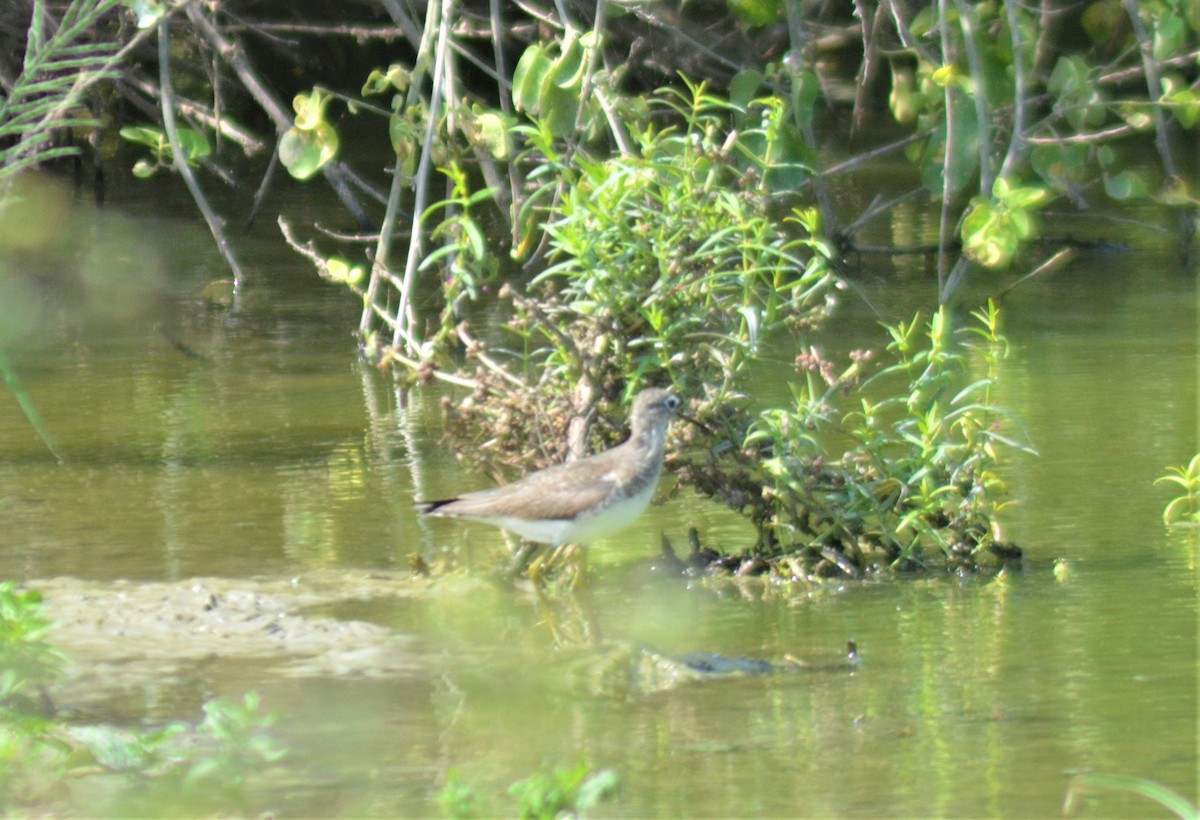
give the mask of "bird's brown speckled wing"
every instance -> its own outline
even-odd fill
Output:
[[[612,471],[616,464],[612,449],[586,460],[590,469],[579,471],[580,463],[557,465],[537,472],[511,484],[467,494],[443,501],[423,502],[421,509],[428,514],[451,516],[509,516],[522,519],[572,520],[580,510],[590,509],[602,503],[616,488],[620,478]]]

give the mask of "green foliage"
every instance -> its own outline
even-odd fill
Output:
[[[117,4],[117,0],[74,0],[65,7],[59,20],[54,20],[42,0],[34,2],[22,69],[0,100],[0,152],[0,180],[28,167],[78,153],[73,146],[53,145],[56,133],[73,129],[94,129],[101,123],[81,105],[82,92],[92,83],[114,75],[110,66],[118,50],[118,44],[107,40],[91,41],[102,16]]]
[[[196,728],[196,735],[208,745],[207,753],[182,760],[186,773],[183,780],[187,786],[210,788],[215,783],[229,789],[237,789],[244,785],[247,775],[281,759],[286,753],[266,731],[277,721],[275,714],[261,714],[257,693],[247,692],[241,703],[220,698],[208,701],[203,705],[204,719]]]
[[[561,42],[546,44],[535,43],[526,49],[516,67],[513,77],[513,101],[517,110],[539,119],[547,130],[556,137],[565,137],[574,134],[579,113],[581,89],[599,42],[595,32],[582,33],[568,28]],[[593,107],[585,110],[594,115],[595,111]]]
[[[532,282],[530,293],[558,296],[559,305],[545,309],[545,319],[530,318],[527,335],[540,332],[550,349],[545,364],[571,381],[586,377],[594,384],[618,383],[626,373],[668,371],[684,386],[704,386],[718,394],[729,392],[736,374],[768,333],[818,318],[825,309],[824,290],[830,281],[827,263],[832,250],[819,238],[819,219],[814,212],[797,213],[792,222],[800,229],[790,238],[767,212],[753,175],[738,167],[737,159],[756,159],[737,138],[729,142],[721,124],[729,106],[698,85],[686,92],[669,91],[653,102],[678,114],[679,129],[641,131],[638,154],[597,160],[578,156],[558,205],[545,219],[552,264]]]
[[[53,624],[41,614],[41,595],[35,591],[20,589],[12,582],[2,582],[0,586],[0,719],[16,719],[36,712],[38,706],[33,690],[54,680],[60,672],[64,657],[43,640]]]
[[[576,766],[547,768],[513,785],[509,791],[519,800],[519,817],[524,818],[535,818],[539,820],[552,820],[563,815],[578,816],[615,794],[619,785],[619,777],[614,771],[606,769],[591,774],[585,761],[580,761]]]
[[[389,116],[389,136],[391,145],[401,163],[401,169],[406,178],[411,177],[415,169],[427,118],[427,112],[423,104],[409,104],[408,95],[412,86],[412,73],[405,65],[393,64],[385,71],[373,70],[361,90],[364,95],[392,93],[391,112]]]
[[[530,282],[526,296],[509,285],[503,292],[513,299],[515,316],[504,327],[516,344],[493,355],[468,341],[468,354],[488,364],[476,380],[489,400],[464,403],[451,420],[465,442],[486,434],[494,454],[526,453],[530,441],[560,442],[570,413],[587,414],[593,405],[612,406],[653,378],[667,377],[712,406],[739,390],[738,378],[769,335],[812,328],[827,314],[833,250],[823,238],[816,211],[797,211],[782,223],[768,211],[768,180],[789,156],[775,147],[789,123],[789,105],[774,97],[756,98],[739,108],[697,84],[661,92],[649,101],[667,127],[646,126],[633,133],[635,151],[598,159],[581,150],[562,154],[552,127],[540,118],[516,129],[526,142],[521,162],[530,166],[534,188],[518,214],[520,237],[517,250],[544,245],[549,265]],[[484,193],[467,198],[461,175],[451,170],[456,202],[453,246],[430,253],[480,264],[467,207]],[[451,289],[470,279],[457,270],[446,280],[448,309],[455,308],[464,291]],[[551,428],[530,427],[541,420],[519,409],[532,401],[547,410]],[[744,130],[729,129],[739,119],[748,123]],[[444,313],[443,328],[458,327]]]
[[[573,766],[544,767],[538,772],[525,779],[512,784],[508,792],[518,800],[517,812],[519,817],[531,820],[551,820],[563,817],[581,817],[588,811],[616,795],[619,788],[620,778],[614,771],[606,769],[592,773],[584,759]],[[447,817],[466,818],[492,815],[478,790],[461,781],[457,772],[450,771],[446,785],[435,798]]]
[[[128,126],[120,129],[119,133],[122,138],[130,142],[147,146],[151,153],[151,159],[141,158],[135,162],[132,171],[135,176],[142,179],[149,178],[163,168],[170,168],[174,160],[168,136],[163,129],[151,126]],[[205,133],[189,128],[179,128],[177,131],[184,159],[190,165],[195,166],[212,154],[212,146]]]
[[[776,21],[782,15],[782,4],[777,0],[727,0],[729,9],[736,19],[744,25],[751,28],[757,28],[768,25]]]
[[[744,446],[762,464],[763,500],[743,499],[761,507],[750,515],[760,529],[760,551],[766,555],[798,551],[800,573],[810,568],[856,574],[883,562],[899,568],[926,565],[932,552],[953,566],[973,566],[982,553],[999,546],[993,530],[1003,488],[996,471],[999,446],[1026,448],[999,432],[1005,414],[993,404],[991,392],[1005,348],[995,305],[973,314],[976,324],[954,332],[949,312],[942,307],[924,327],[919,319],[889,327],[891,363],[857,388],[859,408],[838,418],[837,404],[860,375],[865,359],[861,355],[837,378],[816,358],[800,364],[808,370],[806,384],[794,386],[795,407],[765,411],[749,431]],[[870,386],[902,380],[877,402],[868,397]],[[853,444],[838,457],[833,445],[848,438]],[[961,343],[958,337],[974,337],[974,344]]]
[[[433,224],[433,217],[440,212],[445,216],[430,233],[430,241],[443,243],[423,259],[418,271],[436,270],[444,273],[443,290],[447,306],[443,313],[443,330],[448,333],[461,317],[464,301],[477,299],[498,274],[499,262],[491,252],[484,228],[477,217],[480,206],[491,201],[494,195],[492,188],[472,191],[468,176],[456,162],[441,170],[451,184],[450,197],[429,207],[421,217],[423,224]]]
[[[76,778],[91,776],[116,777],[120,787],[112,796],[112,810],[117,813],[138,814],[162,811],[163,806],[175,806],[186,812],[223,812],[240,804],[247,781],[287,754],[268,733],[277,716],[261,713],[257,694],[247,693],[241,702],[217,698],[203,704],[204,718],[200,723],[173,722],[159,728],[134,730],[104,725],[71,727],[57,734],[70,744],[70,755],[63,763],[58,776]]]
[[[335,157],[339,148],[339,137],[337,131],[325,118],[325,109],[332,96],[316,87],[311,94],[298,93],[293,100],[293,107],[296,113],[294,124],[280,137],[278,151],[280,161],[293,177],[303,181],[315,175]]]
[[[472,786],[461,781],[457,772],[452,770],[448,773],[447,782],[435,799],[445,815],[454,818],[473,818],[487,815],[486,805],[481,794]]]
[[[1193,130],[1200,121],[1200,97],[1185,76],[1172,67],[1191,62],[1197,34],[1196,4],[1171,0],[1137,4],[1136,18],[1120,1],[1088,3],[1081,22],[1092,43],[1061,43],[1050,52],[1037,8],[1015,3],[931,4],[908,20],[907,48],[890,52],[892,87],[888,102],[897,121],[929,134],[906,149],[930,193],[943,199],[946,225],[957,223],[966,257],[991,269],[1007,267],[1034,236],[1032,212],[1060,194],[1083,206],[1083,189],[1102,181],[1105,195],[1117,201],[1156,199],[1169,207],[1192,208],[1197,203],[1178,180],[1168,138],[1158,142],[1165,173],[1157,176],[1138,153],[1128,151],[1122,141],[1166,127],[1165,111],[1180,126]],[[1036,203],[1014,204],[1013,193],[1036,191]],[[1149,49],[1155,75],[1139,61],[1141,45]],[[977,184],[978,191],[961,214],[957,203]],[[960,279],[940,295],[945,301]],[[1044,56],[1059,54],[1052,64]],[[1007,187],[1023,178],[1022,187]]]
[[[990,268],[1007,267],[1014,259],[1022,243],[1036,236],[1035,213],[1048,198],[1046,189],[1039,187],[1012,187],[1002,176],[994,182],[991,198],[975,197],[963,220],[962,233],[965,255]]]
[[[1186,467],[1174,466],[1167,467],[1167,474],[1156,479],[1155,483],[1175,484],[1184,491],[1171,500],[1164,509],[1162,516],[1164,523],[1170,526],[1176,524],[1200,524],[1200,454],[1196,454]]]
[[[63,455],[57,446],[17,373],[4,353],[0,350],[0,376],[4,381],[7,388],[16,400],[26,418],[50,453],[60,462],[64,461]],[[20,203],[0,196],[0,210]]]

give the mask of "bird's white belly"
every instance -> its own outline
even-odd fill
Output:
[[[505,529],[527,540],[556,546],[564,544],[586,544],[613,534],[633,523],[645,509],[653,495],[658,482],[647,482],[647,487],[637,494],[613,502],[595,514],[583,514],[572,520],[562,519],[537,520],[523,519],[510,516],[481,516],[477,519]]]

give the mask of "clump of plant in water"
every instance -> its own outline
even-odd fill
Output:
[[[562,817],[579,817],[615,795],[619,787],[620,779],[616,772],[606,768],[593,773],[584,759],[572,766],[547,767],[527,778],[512,784],[508,792],[518,800],[518,817],[545,820]],[[459,779],[456,773],[451,772],[447,784],[437,796],[437,801],[447,816],[461,818],[488,816],[492,815],[479,791]]]
[[[869,355],[853,354],[851,364],[840,374],[813,350],[796,359],[804,380],[793,386],[794,405],[766,410],[744,431],[730,425],[725,434],[742,446],[684,468],[689,483],[747,515],[757,528],[758,540],[752,549],[731,559],[709,559],[743,573],[773,571],[788,579],[830,574],[856,577],[881,569],[912,570],[943,566],[966,570],[995,565],[1020,556],[1020,550],[1003,542],[995,516],[1006,503],[996,468],[1000,448],[1030,449],[1004,432],[1011,419],[994,403],[993,389],[1005,348],[995,305],[971,314],[976,323],[954,332],[950,313],[943,307],[924,325],[918,318],[888,328],[890,363],[864,380]],[[853,410],[843,410],[848,395],[858,400]],[[884,397],[871,397],[878,388]]]
[[[768,334],[813,329],[826,317],[831,304],[830,248],[820,237],[820,218],[812,211],[797,211],[782,225],[768,211],[768,190],[761,184],[771,167],[747,147],[747,140],[769,140],[783,127],[784,107],[752,102],[758,124],[742,133],[729,129],[734,117],[748,115],[697,86],[663,92],[650,102],[667,116],[668,127],[646,126],[635,134],[636,150],[597,160],[580,151],[568,157],[556,148],[555,132],[542,120],[517,129],[527,141],[526,162],[536,165],[539,188],[529,201],[542,204],[539,219],[545,233],[547,267],[522,291],[509,283],[501,291],[513,304],[513,316],[486,347],[459,323],[454,336],[464,342],[475,389],[467,400],[447,407],[450,432],[461,452],[527,463],[530,441],[540,442],[541,464],[557,461],[595,446],[608,446],[621,436],[621,424],[600,427],[589,442],[586,429],[569,436],[570,419],[604,415],[651,380],[670,381],[698,401],[701,414],[736,395],[742,371]],[[437,367],[457,367],[445,348],[437,357]]]
[[[1019,555],[998,533],[995,515],[1005,502],[995,469],[998,446],[1022,446],[1000,431],[1007,418],[993,403],[992,390],[1004,349],[995,306],[974,314],[977,324],[954,333],[949,312],[890,327],[889,364],[870,376],[871,353],[858,353],[840,373],[813,348],[801,346],[793,405],[751,416],[739,394],[746,364],[754,359],[764,336],[817,329],[831,307],[833,249],[824,241],[817,211],[795,211],[781,224],[768,210],[766,181],[778,167],[766,159],[786,131],[788,107],[769,97],[738,106],[712,96],[700,85],[654,97],[672,125],[636,132],[637,150],[601,160],[560,153],[553,128],[538,120],[520,128],[540,186],[528,201],[539,202],[548,265],[523,292],[508,284],[500,291],[514,306],[499,342],[482,343],[453,315],[455,301],[448,299],[440,340],[465,342],[466,361],[476,367],[467,399],[443,404],[454,448],[477,463],[540,466],[616,442],[623,426],[576,424],[607,412],[651,378],[669,380],[693,398],[708,430],[677,430],[685,453],[671,467],[681,481],[747,515],[758,530],[757,543],[742,556],[706,559],[744,572],[772,570],[787,577],[832,574],[856,576],[882,568],[913,570],[937,564],[969,569]],[[451,348],[442,347],[425,371],[456,367]],[[462,174],[455,181],[459,222],[468,214]],[[460,294],[471,271],[459,266],[446,289]]]
[[[89,794],[120,812],[161,812],[165,804],[176,804],[185,811],[226,811],[240,806],[246,779],[285,754],[267,732],[275,716],[261,714],[256,694],[247,694],[241,703],[218,698],[204,704],[205,719],[196,725],[179,721],[157,729],[128,729],[103,725],[71,725],[57,718],[50,690],[61,674],[65,657],[44,639],[53,625],[42,613],[39,593],[0,582],[0,811],[42,810],[59,805],[68,782],[76,799]],[[86,809],[96,811],[97,803],[91,800]]]
[[[1162,516],[1164,523],[1169,526],[1182,525],[1200,525],[1200,452],[1185,466],[1169,466],[1166,474],[1156,479],[1155,484],[1172,484],[1182,489],[1181,493],[1171,500],[1164,509]]]
[[[543,99],[547,83],[517,83],[513,101],[529,116],[525,124],[494,122],[524,147],[511,166],[526,172],[530,187],[514,198],[514,257],[535,259],[540,270],[524,287],[509,281],[498,292],[512,304],[509,318],[483,336],[471,328],[465,303],[496,283],[500,270],[483,239],[481,210],[489,200],[455,162],[446,163],[449,197],[423,211],[442,243],[419,269],[444,268],[444,306],[436,331],[424,342],[403,335],[411,324],[403,296],[391,322],[399,340],[390,347],[369,335],[374,352],[420,379],[438,377],[472,388],[467,398],[443,403],[451,446],[479,466],[531,469],[611,445],[623,436],[621,404],[646,383],[669,381],[691,398],[709,430],[676,430],[690,455],[676,456],[671,471],[688,484],[749,516],[759,532],[758,543],[738,565],[800,575],[816,572],[858,575],[878,566],[915,569],[938,557],[956,566],[975,566],[983,555],[1009,555],[994,528],[1000,493],[994,467],[1001,414],[991,403],[991,386],[1002,347],[994,308],[981,314],[976,359],[983,377],[964,382],[969,360],[953,340],[948,313],[937,313],[923,339],[919,321],[891,328],[893,362],[865,383],[869,354],[861,354],[840,374],[813,349],[802,347],[794,406],[751,416],[740,394],[746,369],[766,337],[800,336],[819,327],[832,307],[834,253],[817,210],[795,210],[783,220],[767,206],[777,187],[807,176],[805,139],[812,101],[800,76],[790,97],[754,95],[766,79],[759,74],[739,86],[734,103],[695,83],[648,97],[649,113],[623,113],[629,100],[614,99],[603,117],[582,97]],[[606,119],[621,150],[596,159],[582,142],[564,142],[567,118],[591,136]],[[559,61],[530,47],[518,76],[528,79],[541,58],[555,77]],[[854,409],[846,411],[843,394],[863,390]],[[838,436],[855,444],[839,455],[832,448]]]

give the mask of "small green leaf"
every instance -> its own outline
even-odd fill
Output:
[[[401,91],[407,91],[411,83],[411,73],[408,68],[399,64],[391,64],[385,73],[377,69],[370,73],[362,88],[361,92],[364,96],[373,94],[384,93],[394,90]]]
[[[1154,119],[1153,114],[1148,105],[1135,103],[1123,103],[1117,107],[1117,113],[1130,126],[1139,131],[1148,131],[1154,127]]]
[[[897,122],[901,124],[910,124],[916,121],[917,117],[924,108],[927,102],[924,96],[916,90],[914,74],[911,69],[893,65],[892,70],[892,89],[889,95],[889,106]]]
[[[1164,98],[1163,102],[1167,105],[1172,114],[1185,129],[1192,129],[1200,119],[1200,95],[1190,89],[1186,88],[1175,92]]]
[[[149,126],[127,126],[121,128],[119,132],[120,137],[128,141],[148,146],[153,149],[161,149],[166,143],[166,136],[162,129]]]
[[[298,180],[307,180],[317,173],[335,157],[339,146],[339,140],[336,130],[326,123],[320,123],[318,127],[311,129],[290,128],[280,139],[278,148],[280,160],[291,175]]]
[[[1155,13],[1153,19],[1154,32],[1152,52],[1155,60],[1161,62],[1169,59],[1175,56],[1185,48],[1188,36],[1187,26],[1182,18],[1168,4]]]
[[[548,75],[539,100],[539,114],[543,117],[550,132],[559,137],[564,137],[574,133],[579,100],[577,91],[564,89],[552,81]]]
[[[186,161],[190,164],[195,164],[195,162],[211,155],[212,147],[206,135],[202,132],[188,128],[179,128],[176,133]]]
[[[477,116],[475,120],[475,128],[479,142],[484,145],[495,159],[502,160],[508,158],[508,127],[502,116],[494,112],[486,112]]]
[[[354,285],[361,281],[366,273],[362,266],[353,266],[345,260],[339,257],[333,257],[326,260],[326,271],[330,280],[349,285]]]
[[[146,158],[141,158],[135,162],[132,168],[132,172],[134,176],[140,179],[146,179],[154,175],[159,168],[158,164],[153,162]]]
[[[1002,268],[1011,263],[1019,247],[1021,238],[1032,233],[1032,224],[1029,216],[1021,211],[1019,221],[1014,222],[1014,214],[1006,207],[981,197],[976,197],[963,220],[962,233],[964,252],[968,257],[987,267]]]
[[[803,128],[811,122],[820,88],[820,83],[816,74],[811,71],[801,71],[793,78],[792,103],[794,111],[794,122],[798,127]]]
[[[421,133],[417,123],[407,116],[398,112],[392,114],[389,120],[389,136],[392,147],[398,158],[405,160],[405,173],[411,175],[421,137]]]
[[[959,74],[957,67],[952,63],[941,66],[933,71],[931,77],[932,81],[937,85],[944,88],[954,84]]]
[[[296,95],[293,100],[293,107],[297,114],[295,122],[295,127],[306,130],[314,129],[324,122],[324,108],[333,97],[316,87],[311,95],[302,93]]]
[[[539,104],[542,84],[553,65],[544,46],[535,43],[527,48],[518,63],[513,76],[513,101],[516,110],[529,114],[538,114]]]
[[[782,8],[779,0],[727,0],[729,9],[737,20],[749,28],[759,28],[770,24],[779,19]]]
[[[560,89],[577,91],[581,89],[584,75],[588,63],[587,54],[577,33],[569,29],[566,39],[561,48],[561,54],[554,64],[550,78]]]
[[[743,70],[734,76],[729,85],[729,102],[740,111],[746,111],[753,99],[754,100],[762,86],[764,78],[761,72],[754,70]]]
[[[1149,193],[1149,187],[1143,178],[1131,170],[1126,170],[1113,175],[1105,175],[1104,182],[1106,193],[1114,199],[1123,200],[1148,197]]]

